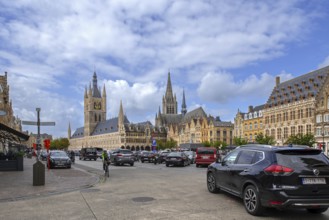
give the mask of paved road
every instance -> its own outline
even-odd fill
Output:
[[[110,178],[102,181],[94,187],[88,189],[56,195],[12,202],[0,203],[0,219],[139,219],[211,219],[224,219],[228,220],[239,219],[298,219],[300,220],[313,218],[319,220],[329,219],[329,211],[322,215],[312,215],[303,210],[289,210],[283,211],[269,210],[265,217],[256,218],[246,213],[241,200],[227,194],[212,194],[207,191],[206,184],[206,168],[197,168],[194,166],[184,167],[165,167],[165,165],[155,165],[146,163],[142,164],[137,162],[134,167],[126,166],[110,166]],[[89,170],[87,171],[101,174],[101,161],[82,161],[76,160],[75,168]]]

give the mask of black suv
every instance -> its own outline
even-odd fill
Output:
[[[92,159],[96,161],[98,156],[97,153],[97,149],[95,148],[82,148],[80,151],[79,160],[84,160],[89,159],[87,160],[92,160]]]
[[[209,166],[207,172],[207,184],[208,190],[212,193],[216,193],[222,190],[239,197],[242,198],[246,211],[252,215],[262,215],[265,207],[273,207],[281,209],[286,208],[305,208],[311,213],[323,213],[329,208],[329,160],[320,150],[303,146],[280,147],[274,146],[253,144],[241,146],[231,152],[220,161],[216,161]]]

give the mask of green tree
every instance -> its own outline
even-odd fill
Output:
[[[275,143],[275,141],[273,137],[271,136],[265,135],[264,137],[263,133],[259,133],[256,137],[255,139],[258,144],[263,144],[274,145]]]
[[[285,144],[306,145],[310,147],[312,147],[315,142],[315,139],[313,134],[304,134],[306,135],[300,134],[296,134],[298,135],[291,135],[287,140],[285,143]]]
[[[247,144],[248,142],[244,139],[240,137],[234,137],[233,140],[234,145],[239,146]]]
[[[176,148],[177,146],[177,141],[176,141],[171,138],[169,139],[171,140],[167,140],[165,146],[167,147],[165,148],[173,149],[171,148]]]
[[[206,141],[202,143],[205,147],[210,147],[211,145],[212,144],[208,141]]]
[[[68,149],[69,144],[69,140],[66,138],[57,138],[59,139],[55,139],[50,142],[50,149],[53,150],[64,150]]]

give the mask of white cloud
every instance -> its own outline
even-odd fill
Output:
[[[224,1],[216,0],[212,1],[136,0],[94,1],[67,0],[49,1],[4,1],[0,3],[0,68],[9,72],[9,79],[15,114],[24,119],[31,120],[37,106],[42,107],[45,120],[53,120],[57,122],[56,131],[57,135],[66,134],[68,121],[71,121],[72,127],[83,126],[83,109],[81,105],[85,85],[89,84],[94,66],[99,77],[107,86],[108,104],[108,115],[116,118],[121,98],[129,119],[147,120],[154,117],[164,93],[168,69],[172,69],[172,81],[179,103],[181,99],[182,87],[186,89],[191,104],[196,106],[206,101],[217,102],[226,102],[233,97],[266,97],[271,89],[269,85],[274,85],[274,78],[269,74],[255,75],[240,80],[224,70],[229,71],[283,55],[288,43],[301,40],[313,21],[312,8],[307,11],[299,6],[298,1]],[[195,85],[200,82],[198,93],[203,100],[194,101]]]
[[[249,100],[258,99],[265,99],[269,96],[273,89],[275,85],[275,77],[267,73],[264,73],[259,76],[251,75],[246,78],[241,80],[235,79],[233,74],[225,72],[218,73],[209,73],[205,75],[202,79],[200,84],[197,90],[199,95],[202,100],[213,102],[222,103],[226,103],[230,101],[236,101],[239,99]],[[281,82],[287,79],[292,78],[292,75],[284,72],[279,74]]]

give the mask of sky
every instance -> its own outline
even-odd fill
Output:
[[[36,121],[37,117],[36,108],[41,108],[40,117],[41,121],[55,121],[56,127],[41,127],[41,133],[53,134],[54,138],[67,137],[68,126],[70,122],[72,132],[83,125],[83,100],[85,87],[91,83],[94,70],[97,74],[98,84],[102,89],[105,84],[107,96],[107,119],[117,117],[121,99],[125,114],[132,123],[148,121],[154,124],[155,115],[162,104],[162,97],[165,93],[168,71],[170,71],[173,89],[178,101],[178,112],[181,112],[182,94],[184,89],[188,112],[201,106],[208,115],[220,116],[221,120],[233,122],[237,111],[247,112],[250,105],[255,106],[265,104],[275,85],[275,77],[279,75],[282,82],[320,68],[329,65],[329,1],[323,0],[266,0],[262,1],[244,0],[113,0],[109,1],[65,0],[50,1],[19,0],[15,1],[0,1],[0,76],[7,72],[11,99],[15,116],[26,121]],[[23,130],[36,133],[37,127],[23,125]]]

